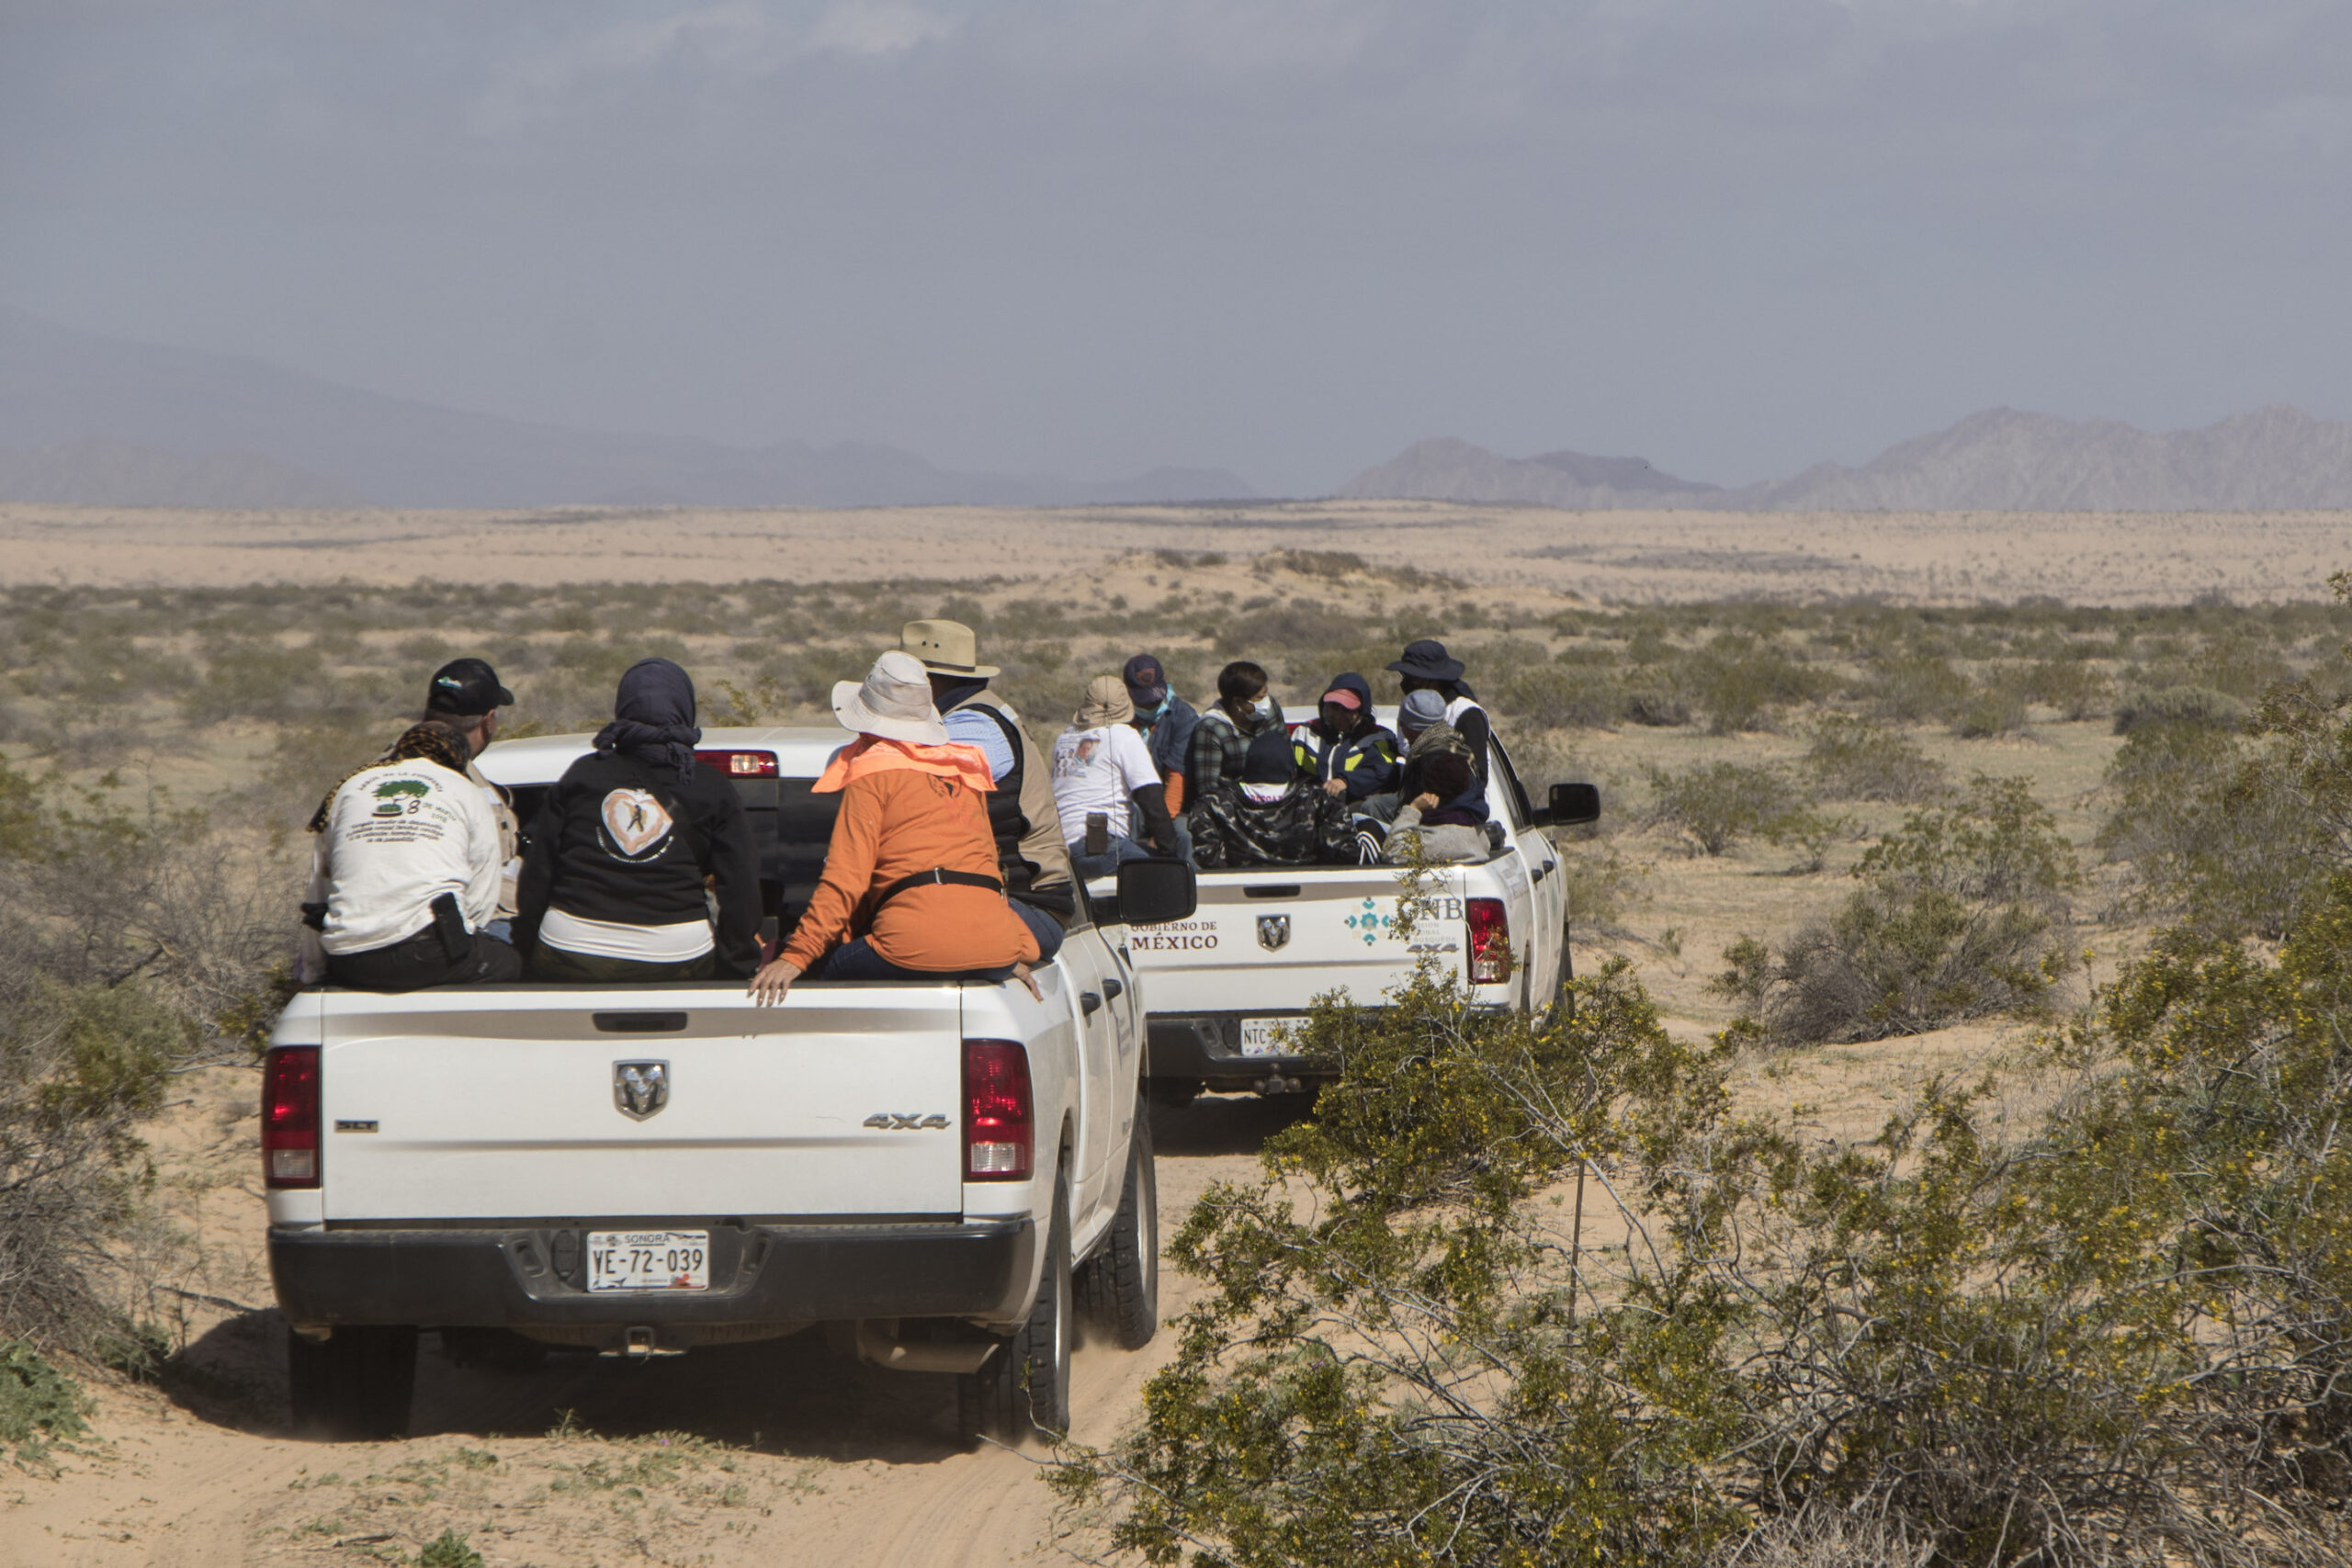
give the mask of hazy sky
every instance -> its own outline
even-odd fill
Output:
[[[887,440],[953,467],[1106,476],[1164,463],[1226,465],[1270,492],[1321,493],[1419,436],[1454,434],[1506,452],[1637,453],[1686,476],[1737,483],[1876,450],[1991,403],[2177,428],[2276,400],[2352,417],[2352,5],[2340,0],[883,0],[684,6],[577,0],[0,0],[0,300],[113,334],[249,354],[357,385],[518,416],[739,440]]]

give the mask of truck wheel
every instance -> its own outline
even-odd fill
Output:
[[[1070,1403],[1070,1369],[1075,1323],[1067,1194],[1057,1188],[1037,1296],[1026,1323],[1001,1345],[978,1371],[957,1375],[959,1430],[967,1445],[984,1436],[1014,1444],[1034,1430],[1057,1440],[1068,1431]]]
[[[419,1333],[413,1325],[347,1325],[335,1328],[328,1339],[321,1343],[289,1332],[288,1365],[292,1423],[297,1435],[330,1441],[368,1441],[404,1438],[411,1417]]]
[[[1123,1349],[1139,1349],[1154,1338],[1159,1324],[1157,1306],[1158,1233],[1156,1201],[1156,1170],[1148,1116],[1138,1115],[1135,1121],[1128,1166],[1116,1213],[1102,1250],[1079,1269],[1074,1285],[1080,1308],[1087,1322]]]

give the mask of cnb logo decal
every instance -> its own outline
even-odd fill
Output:
[[[1261,946],[1269,951],[1278,950],[1286,945],[1291,934],[1291,917],[1287,914],[1260,915],[1257,919],[1257,934]]]

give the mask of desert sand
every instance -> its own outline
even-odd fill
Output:
[[[1244,557],[1275,547],[1351,550],[1379,565],[1415,565],[1487,588],[1518,587],[1620,604],[1744,598],[1880,597],[1895,603],[1950,604],[2048,596],[2087,604],[2177,604],[2217,592],[2241,603],[2312,598],[2352,547],[2352,513],[1731,513],[1695,512],[1571,513],[1536,507],[1401,502],[1312,502],[1241,505],[1038,509],[945,507],[842,511],[581,508],[552,512],[215,512],[0,504],[0,582],[202,586],[243,583],[476,580],[516,582],[1030,578],[1062,575],[1136,550],[1170,548]]]

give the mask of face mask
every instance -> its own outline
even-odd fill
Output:
[[[1168,714],[1171,705],[1171,699],[1163,699],[1159,704],[1149,707],[1139,707],[1136,711],[1136,717],[1146,728],[1149,728]]]
[[[1250,710],[1254,716],[1262,721],[1272,720],[1278,711],[1277,703],[1269,695],[1261,695],[1252,703]]]

